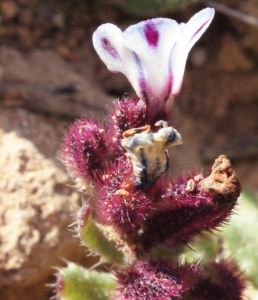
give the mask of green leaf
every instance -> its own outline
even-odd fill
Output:
[[[107,226],[103,226],[97,223],[93,220],[90,215],[84,225],[79,230],[79,234],[84,244],[88,247],[91,252],[96,253],[101,255],[101,259],[106,262],[111,262],[116,264],[121,265],[125,264],[129,259],[123,251],[118,248],[116,241],[108,239],[108,235],[112,237],[117,236],[117,240],[119,238],[117,234],[112,227]]]
[[[245,271],[245,274],[249,277],[255,288],[258,288],[258,241],[257,237],[258,229],[258,194],[253,192],[248,191],[244,191],[241,195],[237,213],[231,218],[230,226],[225,227],[221,234],[224,242],[225,253],[230,253],[236,260],[239,264],[241,269]]]
[[[215,258],[218,248],[219,241],[219,237],[215,235],[208,233],[203,233],[203,237],[199,238],[196,239],[195,243],[190,247],[194,250],[190,250],[184,253],[180,256],[183,260],[183,261],[187,261],[190,262],[196,260],[201,260],[204,264],[209,262],[213,259]]]
[[[58,280],[61,281],[61,287],[59,287],[59,294],[62,300],[109,300],[116,286],[115,277],[111,273],[98,272],[94,270],[87,270],[80,266],[74,263],[69,262],[66,268],[60,269],[58,276]]]

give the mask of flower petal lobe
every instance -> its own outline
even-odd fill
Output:
[[[177,95],[180,91],[182,85],[186,62],[189,52],[193,46],[198,40],[208,27],[212,20],[214,16],[215,11],[211,8],[206,8],[196,14],[186,23],[181,23],[180,26],[182,37],[178,43],[177,43],[173,53],[171,61],[172,67],[172,71],[174,80],[172,90],[172,95]]]

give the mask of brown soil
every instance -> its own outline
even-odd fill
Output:
[[[93,113],[96,118],[103,119],[108,105],[112,105],[112,99],[132,90],[126,79],[121,74],[111,74],[97,56],[92,46],[91,35],[100,23],[111,22],[123,28],[140,20],[140,18],[127,13],[119,5],[103,3],[102,1],[38,0],[1,0],[0,5],[0,166],[1,172],[0,191],[0,298],[6,300],[48,299],[52,292],[44,284],[51,282],[52,266],[62,265],[60,256],[78,262],[83,260],[85,256],[84,249],[75,246],[79,243],[66,228],[74,220],[71,216],[81,198],[72,187],[64,170],[56,158],[63,130],[76,118]],[[216,157],[222,153],[232,160],[237,176],[243,185],[258,189],[258,28],[218,13],[209,29],[192,51],[189,58],[182,92],[174,104],[174,116],[175,126],[182,135],[184,142],[182,146],[173,149],[171,154],[172,172],[174,176],[182,172],[209,168]],[[219,2],[258,18],[258,5],[256,0],[220,0]],[[203,6],[193,5],[167,17],[185,21]]]

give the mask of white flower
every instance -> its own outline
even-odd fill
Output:
[[[181,89],[187,56],[192,47],[208,27],[214,16],[214,9],[210,8],[206,8],[196,14],[186,23],[179,24],[174,20],[163,18],[150,19],[129,27],[123,32],[116,26],[109,23],[99,26],[93,35],[93,42],[95,49],[110,71],[123,73],[128,79],[140,98],[144,98],[147,102],[152,103],[165,102],[172,97],[178,94]]]

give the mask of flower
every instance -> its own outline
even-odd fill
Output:
[[[145,100],[152,107],[160,108],[164,103],[178,94],[181,88],[186,61],[189,52],[194,45],[208,27],[214,16],[214,9],[210,8],[206,8],[196,14],[186,23],[179,24],[175,21],[167,18],[157,18],[144,21],[129,27],[123,32],[116,26],[109,23],[99,26],[93,35],[93,44],[98,54],[110,71],[123,73],[129,80],[139,97]]]

